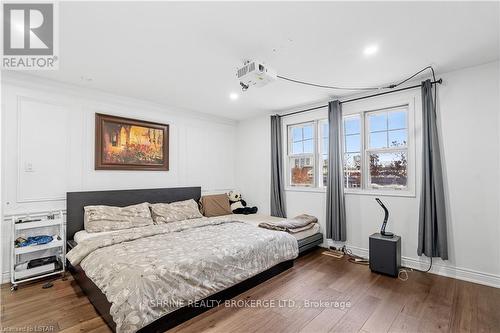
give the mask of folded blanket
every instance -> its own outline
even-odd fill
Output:
[[[313,227],[314,223],[318,222],[317,218],[313,216],[305,214],[303,214],[293,218],[284,220],[277,222],[264,222],[259,224],[259,228],[260,227],[272,230],[285,231],[291,233],[296,233],[302,231],[307,230]]]

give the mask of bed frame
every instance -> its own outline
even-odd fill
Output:
[[[184,200],[193,199],[198,202],[201,196],[201,187],[184,187],[182,188],[172,188],[129,190],[78,192],[67,192],[67,230],[66,235],[69,250],[77,244],[73,241],[74,233],[84,229],[84,206],[95,205],[127,206],[144,202],[155,203],[167,203]],[[180,308],[158,319],[139,330],[139,332],[163,332],[176,326],[208,310],[213,307],[226,301],[286,270],[293,267],[293,259],[278,264],[250,278],[206,298],[192,305]],[[73,266],[68,262],[67,267],[80,287],[101,316],[112,330],[116,332],[116,325],[110,314],[111,304],[102,292],[86,275],[80,265]],[[309,247],[312,242],[308,242]]]
[[[198,202],[201,197],[201,187],[179,187],[177,188],[141,189],[127,190],[96,191],[80,192],[68,192],[66,197],[67,213],[67,227],[66,234],[67,240],[73,240],[74,234],[79,231],[84,229],[84,207],[91,205],[105,205],[122,207],[146,202],[153,203],[168,203],[185,200],[192,199]]]

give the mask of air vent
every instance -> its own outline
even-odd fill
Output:
[[[276,72],[265,65],[261,62],[257,61],[248,61],[236,70],[236,75],[242,89],[244,91],[253,86],[258,87],[264,86],[268,83],[276,80],[277,76]]]
[[[237,71],[237,77],[240,78],[249,73],[255,70],[255,62],[253,62],[241,68]]]

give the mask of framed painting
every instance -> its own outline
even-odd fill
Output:
[[[96,113],[95,118],[95,170],[134,170],[169,171],[169,125]]]

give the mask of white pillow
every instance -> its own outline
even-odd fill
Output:
[[[84,206],[84,224],[85,230],[90,233],[125,229],[149,225],[154,224],[149,208],[149,203],[143,203],[124,207],[106,206],[102,205],[90,206]]]
[[[175,202],[169,204],[165,203],[150,204],[153,219],[156,224],[162,223],[166,223],[190,219],[199,218],[203,217],[199,210],[198,205],[192,198],[188,200]]]

